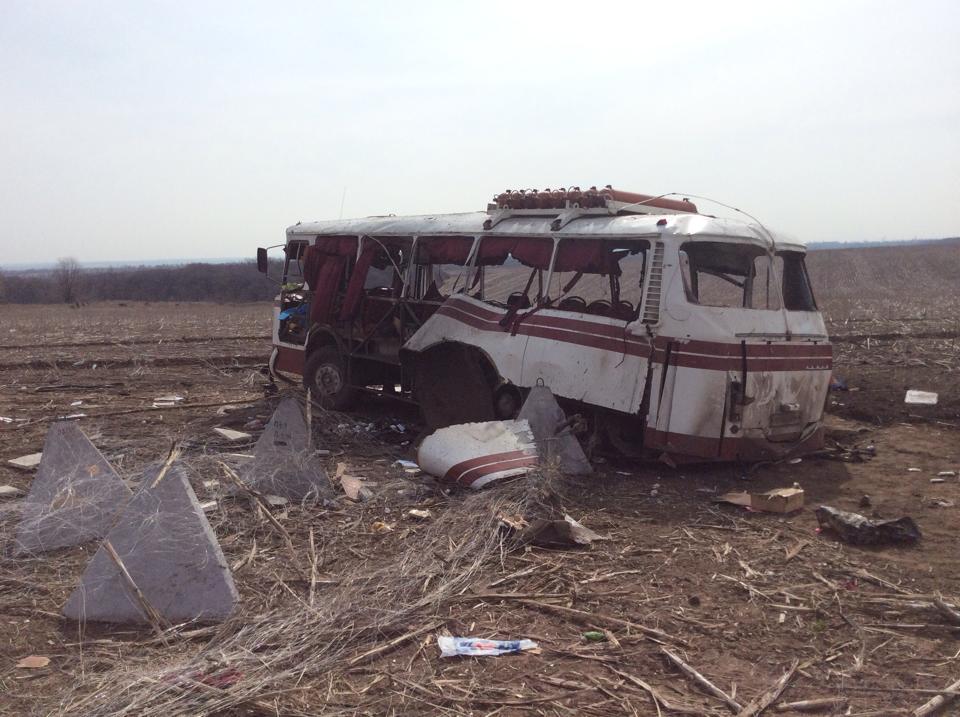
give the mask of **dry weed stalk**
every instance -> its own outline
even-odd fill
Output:
[[[381,653],[442,624],[436,617],[437,608],[446,600],[468,589],[479,571],[507,547],[499,516],[524,514],[528,497],[527,484],[520,482],[463,497],[420,534],[412,534],[403,552],[362,572],[342,575],[340,585],[313,600],[271,611],[254,619],[234,617],[202,651],[176,663],[146,670],[117,668],[101,674],[88,674],[60,705],[59,713],[118,717],[131,715],[165,717],[174,714],[205,715],[256,703],[266,694],[277,695],[295,687],[305,676],[334,672]],[[243,676],[227,689],[198,689],[195,684],[197,675],[214,673],[227,668]]]

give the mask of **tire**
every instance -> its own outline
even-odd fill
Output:
[[[342,356],[335,346],[322,346],[308,356],[304,369],[304,388],[311,390],[311,397],[320,404],[323,408],[340,411],[349,409],[355,402],[357,393],[355,389],[348,384],[346,367]]]

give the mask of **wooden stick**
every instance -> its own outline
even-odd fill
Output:
[[[150,485],[150,489],[156,487],[166,476],[171,466],[180,457],[181,452],[178,446],[174,442],[169,451],[167,457],[159,472]]]
[[[146,617],[164,644],[169,645],[163,633],[169,626],[161,615],[152,605],[133,579],[119,555],[110,541],[105,539],[102,544],[107,553],[117,567],[125,584],[138,602]]]
[[[944,601],[942,595],[939,593],[935,593],[933,600],[934,605],[942,616],[949,622],[955,625],[960,625],[960,613]]]
[[[306,415],[307,437],[307,447],[310,451],[313,441],[312,408],[311,389],[307,387],[306,394]]]
[[[655,641],[662,642],[671,642],[684,646],[685,642],[660,630],[602,613],[593,613],[557,605],[522,598],[516,600],[520,603],[541,610],[568,617],[579,623],[588,625],[600,622],[604,622],[636,631]]]
[[[730,696],[685,662],[681,658],[664,647],[661,647],[661,652],[677,667],[688,677],[708,693],[723,702],[730,710],[736,714],[742,713],[743,707]]]
[[[831,708],[844,708],[847,703],[847,699],[842,697],[832,697],[830,698],[821,698],[791,702],[790,703],[782,702],[776,705],[774,709],[778,712],[802,711],[818,711]]]
[[[746,706],[738,715],[738,717],[756,717],[764,711],[777,700],[778,700],[789,683],[797,669],[800,661],[795,658],[788,671],[782,676],[765,692],[759,695]]]
[[[671,702],[657,690],[646,682],[628,673],[606,664],[606,667],[624,679],[649,693],[656,706],[660,715],[659,705],[662,704],[667,710],[684,714],[703,715],[702,709],[693,709]]]
[[[937,712],[943,707],[951,703],[955,700],[957,695],[947,695],[941,694],[934,697],[913,711],[913,717],[927,717]],[[945,688],[945,691],[953,691],[960,690],[960,679]]]
[[[310,581],[308,593],[308,603],[311,607],[314,605],[316,582],[317,584],[317,555],[314,537],[314,533],[312,525],[309,530],[309,545],[310,567]]]

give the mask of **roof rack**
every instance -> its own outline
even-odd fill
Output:
[[[489,230],[505,219],[515,216],[534,216],[555,217],[550,228],[555,231],[577,218],[593,215],[644,214],[668,214],[697,213],[697,207],[687,199],[677,200],[616,190],[607,185],[599,191],[594,185],[583,191],[579,187],[540,190],[506,190],[494,196],[493,203],[489,204],[487,210],[490,216],[484,223],[483,230]]]

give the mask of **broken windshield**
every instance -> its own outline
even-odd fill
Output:
[[[764,310],[815,311],[816,307],[804,264],[802,252],[782,250],[772,257],[764,248],[755,245],[720,242],[688,242],[681,247],[680,262],[688,301],[705,306]]]

